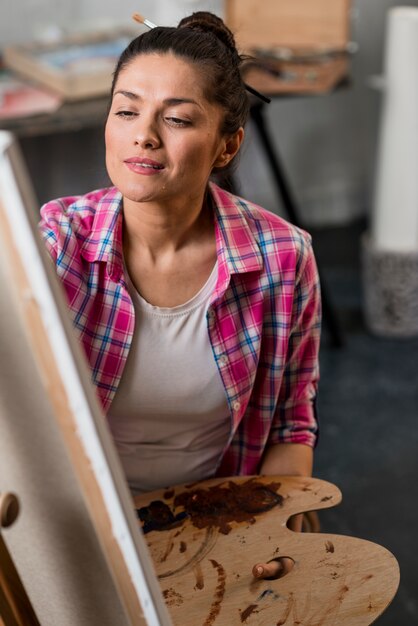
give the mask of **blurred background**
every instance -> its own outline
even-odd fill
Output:
[[[352,83],[349,89],[344,89],[324,98],[274,99],[268,110],[272,131],[279,142],[289,176],[297,193],[304,222],[320,226],[344,224],[364,216],[370,207],[380,101],[380,95],[366,85],[370,76],[381,72],[382,66],[386,10],[397,3],[392,0],[359,0],[354,2],[351,38],[359,44],[359,51],[352,59]],[[0,6],[0,46],[31,41],[36,37],[53,37],[57,30],[72,32],[114,24],[132,25],[131,14],[137,10],[157,24],[175,24],[178,18],[194,10],[207,8],[222,15],[223,4],[222,0],[207,2],[188,0],[171,1],[163,0],[142,0],[140,4],[132,0],[125,0],[122,10],[119,3],[109,1],[81,0],[70,2],[43,0],[6,0]],[[37,181],[41,201],[69,192],[73,193],[75,186],[80,193],[96,183],[101,184],[103,170],[101,129],[95,138],[91,137],[91,152],[86,153],[85,162],[81,163],[78,154],[72,169],[65,168],[65,182],[61,178],[61,173],[54,168],[49,172],[48,181]],[[255,145],[249,140],[242,157],[242,193],[273,211],[279,211],[268,171]],[[42,169],[47,168],[50,163],[56,163],[55,137],[43,137],[40,141],[45,146]],[[73,141],[77,152],[77,137],[68,138],[68,152]],[[61,136],[56,144],[62,147]]]
[[[403,313],[396,310],[384,325],[378,325],[387,312],[387,302],[367,312],[366,300],[384,273],[381,259],[364,260],[364,237],[377,233],[379,183],[382,162],[389,152],[400,174],[409,169],[418,134],[411,118],[412,152],[396,153],[383,142],[384,123],[389,124],[385,104],[385,54],[388,44],[388,10],[398,7],[418,8],[418,0],[402,3],[391,0],[353,0],[349,14],[349,40],[356,43],[357,51],[351,55],[346,79],[326,92],[311,94],[274,94],[271,103],[263,107],[264,124],[297,210],[296,222],[311,233],[328,304],[321,345],[321,381],[318,405],[321,433],[317,449],[314,474],[339,486],[343,494],[343,504],[320,515],[322,531],[356,536],[381,544],[394,553],[401,567],[401,585],[393,603],[376,623],[393,626],[418,624],[418,586],[414,563],[418,517],[416,482],[418,474],[418,370],[418,310],[405,327],[396,325]],[[57,196],[80,194],[109,183],[104,165],[103,127],[106,108],[102,101],[89,109],[89,103],[66,105],[65,115],[60,117],[61,100],[49,114],[0,118],[0,128],[9,128],[18,134],[40,204]],[[224,1],[175,0],[126,0],[122,3],[109,0],[17,0],[0,4],[0,49],[42,39],[52,41],[69,34],[116,27],[136,29],[130,14],[139,12],[157,24],[170,25],[194,10],[207,9],[224,16]],[[260,139],[260,132],[252,119],[248,126],[246,139],[234,184],[240,195],[290,219],[288,210],[271,171],[271,159]],[[413,300],[418,298],[418,290],[412,285],[417,261],[413,246],[403,250],[402,240],[389,264],[398,264],[398,253],[408,266],[397,282],[404,282]],[[392,205],[392,214],[402,223],[402,201]],[[408,65],[418,73],[418,56],[409,55]],[[397,308],[399,300],[395,292],[391,297]],[[372,272],[363,265],[371,262]]]

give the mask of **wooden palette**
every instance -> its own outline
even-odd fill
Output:
[[[393,599],[399,584],[399,568],[395,557],[383,547],[358,538],[327,534],[294,533],[285,526],[290,516],[298,513],[332,507],[341,501],[341,494],[337,487],[320,479],[276,476],[262,477],[257,476],[210,480],[149,493],[134,499],[166,603],[175,626],[230,626],[244,624],[248,626],[336,626],[365,626],[373,623]],[[252,565],[285,556],[294,560],[294,568],[286,575],[276,580],[256,580],[252,574]]]

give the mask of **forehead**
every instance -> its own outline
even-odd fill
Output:
[[[169,53],[165,54],[142,54],[135,57],[120,71],[115,87],[119,89],[136,90],[153,94],[169,94],[169,97],[179,96],[183,97],[192,95],[201,100],[206,100],[205,94],[207,87],[207,82],[201,70],[191,62]]]

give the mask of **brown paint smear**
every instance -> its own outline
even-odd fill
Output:
[[[196,590],[202,590],[204,587],[204,579],[203,572],[199,563],[198,563],[194,570],[195,575],[196,579],[196,584],[194,588]]]
[[[203,626],[212,626],[219,614],[221,609],[221,605],[225,594],[226,582],[226,573],[222,565],[213,559],[210,559],[212,566],[217,570],[218,582],[217,586],[215,590],[214,599],[211,606],[209,614],[204,623]]]
[[[251,478],[248,482],[238,484],[230,481],[226,484],[216,485],[207,489],[199,489],[183,492],[177,495],[174,500],[174,507],[183,507],[194,526],[201,529],[212,526],[218,527],[221,533],[228,534],[231,530],[231,522],[255,522],[255,515],[265,512],[283,503],[283,497],[275,491],[280,487],[280,483],[274,482],[267,484],[260,483]]]
[[[284,614],[281,619],[277,622],[276,626],[283,626],[287,621],[292,610],[294,601],[293,594],[291,593],[287,601],[287,605],[285,609]],[[294,620],[294,624],[297,624],[301,622],[299,622]]]
[[[168,588],[170,589],[163,590],[163,596],[167,606],[170,607],[177,607],[184,603],[182,602],[184,601],[182,595],[177,592],[172,588]]]
[[[172,535],[170,534],[168,539],[167,542],[166,549],[159,562],[161,563],[165,562],[170,554],[174,547],[174,543]]]
[[[258,607],[258,605],[256,604],[251,604],[253,605],[249,605],[241,614],[240,619],[241,617],[241,622],[244,623],[248,618]]]

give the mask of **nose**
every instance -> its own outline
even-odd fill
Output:
[[[158,147],[161,143],[158,128],[157,121],[150,115],[143,114],[137,117],[135,128],[135,133],[134,138],[135,144],[143,148],[154,149]]]

